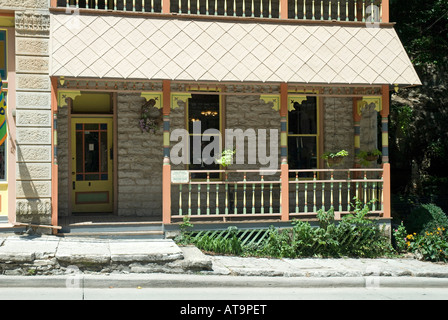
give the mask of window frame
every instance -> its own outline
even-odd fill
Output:
[[[190,132],[189,109],[190,99],[192,99],[194,95],[199,95],[203,94],[212,95],[217,95],[218,97],[219,109],[218,113],[219,119],[219,127],[218,129],[221,134],[220,145],[220,150],[225,144],[225,135],[222,134],[222,129],[224,125],[225,121],[225,110],[223,101],[224,99],[223,95],[220,94],[221,88],[214,88],[212,89],[199,89],[198,91],[194,91],[190,92],[192,96],[191,98],[188,98],[185,104],[185,127],[188,133],[188,152],[191,152],[190,138],[198,135]],[[214,178],[209,178],[209,181],[223,181],[223,175],[220,171],[218,177]],[[207,181],[207,178],[192,178],[191,181]],[[190,169],[190,165],[189,161],[185,166],[187,170],[197,170],[195,169]],[[218,169],[210,169],[213,170],[221,170],[223,169],[222,165],[219,165]],[[201,133],[200,135],[201,137],[205,134]],[[188,156],[190,162],[190,153]],[[203,93],[208,92],[210,93]]]
[[[322,104],[322,100],[320,96],[316,94],[310,95],[309,92],[300,92],[288,92],[288,101],[290,101],[289,95],[293,95],[310,97],[314,97],[316,100],[316,134],[290,134],[289,129],[290,124],[289,117],[289,102],[288,105],[288,112],[286,118],[286,140],[287,156],[289,160],[289,137],[315,137],[316,141],[316,168],[307,168],[311,170],[314,169],[319,169],[323,168],[323,162],[321,158],[322,152],[323,143],[322,139],[323,127],[322,117],[321,116],[323,111]],[[307,180],[312,180],[312,177],[298,177],[298,179]],[[289,177],[290,180],[295,180],[295,177]],[[289,167],[290,170],[301,170],[299,169],[294,169]],[[318,171],[316,178],[318,179],[319,173]]]
[[[4,93],[4,98],[6,102],[7,106],[6,113],[6,128],[7,136],[9,136],[9,132],[8,117],[8,86],[9,88],[8,81],[9,59],[8,60],[9,40],[9,29],[2,27],[0,29],[0,33],[4,32],[5,40],[4,38],[5,46],[4,48],[5,52],[5,62],[4,60],[5,67],[5,75],[4,80],[2,76],[3,89]],[[8,139],[6,139],[3,144],[4,146],[4,170],[5,170],[3,179],[0,179],[0,183],[8,183],[8,167],[9,163],[8,158],[9,158],[8,145]]]

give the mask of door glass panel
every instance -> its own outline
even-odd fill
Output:
[[[87,130],[98,130],[98,124],[95,124],[87,123],[85,124],[84,125],[84,129]]]
[[[78,131],[76,133],[76,171],[77,173],[76,180],[80,181],[84,180],[83,174],[84,170],[84,163],[83,158],[84,160],[83,147],[83,131]],[[82,130],[82,126],[81,129]]]
[[[99,171],[99,163],[100,165],[99,156],[99,132],[84,131],[84,140],[85,160],[84,158],[85,164],[85,173],[95,173]],[[96,179],[88,179],[91,180],[98,180]]]
[[[107,156],[108,152],[107,137],[107,132],[101,131],[100,134],[100,154],[101,168],[101,172],[103,173],[107,173],[108,169],[108,160]]]
[[[88,123],[84,124],[76,124],[76,181],[95,180],[108,180],[108,145],[107,124],[95,124]]]

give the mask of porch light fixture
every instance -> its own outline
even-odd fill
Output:
[[[218,112],[214,111],[202,111],[201,114],[205,116],[213,116],[213,117],[218,115]]]

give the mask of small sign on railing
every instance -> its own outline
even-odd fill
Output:
[[[189,171],[185,170],[175,170],[171,171],[171,183],[189,183]]]

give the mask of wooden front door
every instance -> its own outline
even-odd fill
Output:
[[[113,122],[112,118],[72,118],[71,122],[72,138],[71,148],[72,164],[71,172],[72,178],[71,195],[72,212],[113,212],[113,169],[112,128]]]

